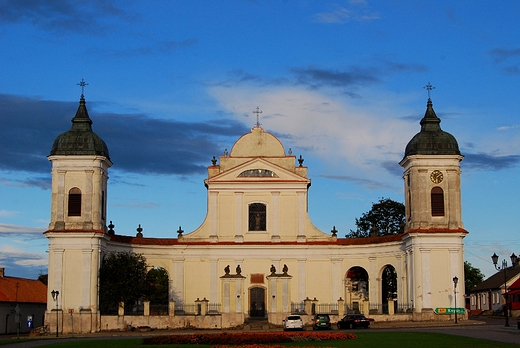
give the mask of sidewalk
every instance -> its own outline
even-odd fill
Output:
[[[520,330],[517,329],[516,322],[511,327],[506,327],[502,324],[490,324],[483,320],[471,319],[459,321],[457,325],[452,321],[402,322],[372,322],[369,330],[415,331],[440,333],[471,337],[515,344],[520,345]],[[232,330],[207,330],[178,329],[174,330],[155,330],[146,332],[136,331],[131,332],[123,331],[118,331],[78,334],[60,334],[59,339],[52,335],[34,337],[34,340],[16,343],[16,336],[13,337],[13,344],[2,345],[2,348],[29,348],[42,346],[62,342],[68,338],[85,339],[116,339],[126,337],[144,337],[158,335],[187,334],[194,333],[215,333],[227,331],[230,332],[240,332],[244,331],[240,329]],[[267,331],[281,331],[281,328],[272,328]],[[27,334],[19,337],[22,338],[28,338]],[[4,339],[10,338],[7,335]],[[305,330],[311,330],[309,327]]]

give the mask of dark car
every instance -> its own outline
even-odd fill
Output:
[[[360,314],[357,314],[353,315],[347,315],[340,320],[337,324],[338,329],[345,329],[361,327],[365,328],[369,328],[370,324],[370,322],[374,320],[373,319],[365,317],[366,316]]]
[[[322,329],[330,329],[331,327],[330,318],[328,314],[318,314],[314,316],[313,323],[313,330]]]

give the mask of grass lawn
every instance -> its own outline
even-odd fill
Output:
[[[289,344],[281,344],[284,346],[294,346],[303,347],[307,346],[320,347],[333,347],[364,348],[369,347],[394,348],[440,348],[444,347],[471,348],[502,348],[511,347],[510,344],[442,334],[417,332],[356,332],[358,337],[357,340],[309,342],[300,342]],[[68,339],[61,343],[45,346],[45,347],[104,348],[119,348],[148,347],[165,348],[169,347],[186,348],[209,348],[213,346],[209,345],[156,345],[140,346],[141,339],[131,338],[133,339],[117,339],[78,341],[74,339]],[[6,342],[4,339],[0,344],[14,343],[12,339]]]

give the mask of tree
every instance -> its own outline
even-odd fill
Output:
[[[147,283],[147,298],[151,304],[168,304],[169,297],[168,294],[168,274],[164,268],[156,267],[151,269],[148,273],[146,277]]]
[[[43,283],[43,284],[48,285],[48,274],[44,274],[40,273],[37,279],[38,280]]]
[[[383,298],[382,299],[384,303],[389,299],[394,299],[397,293],[397,274],[394,267],[388,264],[383,271],[381,285],[382,283],[382,294]]]
[[[102,313],[108,313],[117,310],[119,302],[125,302],[125,307],[132,306],[144,298],[147,290],[146,275],[147,277],[146,266],[146,259],[140,254],[136,254],[128,252],[121,252],[117,253],[112,253],[107,255],[103,258],[99,273],[99,297],[100,309]]]
[[[485,276],[481,273],[480,269],[473,267],[469,262],[465,261],[464,261],[465,293],[466,294],[467,294],[476,286],[482,282],[483,282]]]
[[[372,232],[373,230],[376,236],[382,236],[399,234],[404,232],[405,220],[405,208],[404,204],[392,200],[388,198],[381,198],[377,203],[373,203],[371,210],[365,213],[358,219],[356,217],[356,230],[350,230],[350,233],[345,236],[348,238],[364,238],[372,236]]]

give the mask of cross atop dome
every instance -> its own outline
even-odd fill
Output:
[[[83,78],[82,79],[77,85],[81,87],[82,92],[81,94],[81,98],[85,97],[84,96],[84,90],[85,86],[89,85],[89,84],[85,82]]]
[[[436,88],[429,83],[431,82],[428,82],[428,84],[426,86],[422,87],[428,91],[428,100],[431,100],[431,91]]]
[[[256,123],[256,127],[260,127],[261,123],[260,125],[259,118],[259,114],[261,114],[264,112],[260,110],[258,106],[254,111],[251,112],[256,114],[257,121]]]

